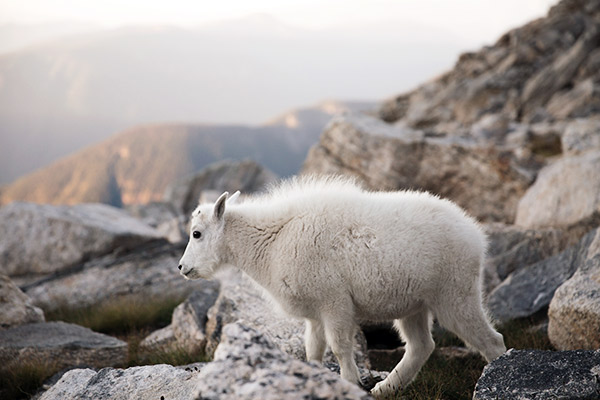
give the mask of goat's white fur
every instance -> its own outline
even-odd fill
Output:
[[[366,192],[344,178],[295,178],[271,189],[270,193],[234,205],[226,202],[228,194],[224,193],[214,205],[200,205],[192,215],[191,232],[201,232],[201,239],[194,239],[192,235],[181,261],[181,272],[187,279],[210,278],[222,265],[229,264],[240,268],[267,291],[288,314],[306,319],[306,353],[309,360],[321,360],[327,343],[340,362],[342,378],[359,383],[359,373],[353,357],[353,340],[358,321],[394,321],[394,325],[406,343],[404,356],[388,377],[372,390],[379,397],[393,394],[411,382],[435,348],[430,332],[432,317],[480,352],[488,362],[506,352],[503,339],[490,325],[481,305],[480,272],[486,250],[486,237],[477,223],[453,203],[423,192]]]

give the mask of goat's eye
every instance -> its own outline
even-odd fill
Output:
[[[192,234],[193,238],[197,239],[201,238],[201,232],[197,231],[194,231]]]

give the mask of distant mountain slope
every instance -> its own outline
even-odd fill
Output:
[[[379,99],[391,94],[391,90],[413,87],[416,83],[448,67],[462,46],[461,40],[433,28],[402,24],[393,24],[311,31],[288,26],[272,19],[254,17],[190,29],[167,27],[124,28],[83,34],[30,47],[21,51],[0,55],[0,184],[6,184],[23,175],[84,147],[105,139],[113,133],[135,125],[168,122],[257,125],[287,109],[329,98],[356,99]]]
[[[68,204],[84,202],[100,202],[119,206],[126,204],[142,203],[161,199],[167,185],[213,162],[224,159],[253,159],[281,176],[293,174],[299,169],[310,146],[317,142],[320,134],[333,114],[341,111],[374,108],[370,103],[352,103],[326,102],[319,106],[288,113],[261,127],[231,126],[209,126],[178,124],[159,124],[136,127],[121,133],[97,145],[87,148],[24,177],[5,187],[0,194],[0,203],[5,204],[12,201],[21,200],[41,203]]]

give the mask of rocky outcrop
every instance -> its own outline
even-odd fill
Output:
[[[519,202],[515,224],[528,228],[551,227],[570,227],[576,225],[584,225],[584,231],[600,225],[600,151],[591,151],[584,154],[564,157],[541,170],[536,181]]]
[[[496,320],[503,321],[524,317],[532,315],[548,306],[554,295],[555,291],[575,273],[585,262],[596,231],[586,235],[577,245],[570,247],[561,253],[519,270],[511,274],[498,286],[490,293],[487,303],[488,309]]]
[[[380,112],[380,117],[387,122],[402,122],[410,127],[424,130],[431,135],[471,136],[480,141],[504,142],[505,137],[514,129],[513,123],[528,124],[589,117],[600,110],[600,99],[598,88],[599,61],[600,57],[599,32],[600,3],[596,1],[578,0],[566,0],[553,7],[545,18],[541,18],[505,34],[494,44],[483,48],[477,52],[463,54],[452,70],[436,79],[425,84],[411,92],[400,95],[384,104]],[[475,128],[487,119],[496,121],[494,130],[488,130],[488,135],[478,135]]]
[[[218,298],[220,284],[216,281],[209,281],[203,280],[198,282],[196,290],[181,304],[175,308],[170,325],[152,333],[140,343],[140,347],[148,351],[176,349],[182,349],[190,353],[204,351],[206,344],[206,325],[208,312]]]
[[[206,167],[198,173],[179,180],[169,186],[165,192],[164,201],[174,205],[178,212],[188,216],[196,207],[203,191],[211,190],[221,193],[225,191],[232,193],[238,190],[245,194],[259,191],[276,179],[276,175],[252,160],[238,162],[226,161],[216,163]]]
[[[45,322],[44,312],[33,304],[30,298],[26,295],[5,275],[0,275],[0,329],[7,328],[14,326],[30,323],[41,322]]]
[[[88,366],[99,367],[123,365],[127,359],[128,347],[127,343],[117,339],[77,325],[60,322],[46,322],[42,323],[27,324],[0,331],[0,364],[5,365],[16,365],[24,363],[46,363],[56,370],[76,366]]]
[[[14,203],[0,208],[0,272],[12,276],[20,276],[51,273],[64,270],[76,264],[110,253],[130,249],[141,244],[157,240],[161,237],[155,230],[119,209],[101,204],[83,204],[72,206],[55,206],[24,203]]]
[[[594,240],[590,245],[586,260],[579,268],[574,275],[557,289],[550,304],[548,334],[550,340],[556,348],[562,350],[585,349],[600,349],[600,230],[597,230]]]
[[[473,397],[474,400],[481,400],[504,399],[508,400],[539,399],[597,399],[600,395],[600,350],[594,351],[564,351],[516,350],[512,349],[485,367],[482,375],[477,383]]]
[[[77,369],[66,372],[59,381],[41,396],[39,400],[100,399],[126,400],[133,399],[168,399],[191,400],[196,399],[200,392],[201,383],[198,379],[199,370],[198,366],[190,368],[179,368],[164,364],[150,366],[134,367],[126,369],[104,368],[97,372],[91,369]]]
[[[113,254],[98,258],[76,266],[66,273],[56,274],[43,280],[24,286],[25,293],[30,296],[35,304],[47,310],[51,310],[57,307],[79,308],[94,305],[123,296],[150,296],[154,299],[184,298],[196,288],[199,282],[184,281],[176,269],[185,247],[184,243],[176,245],[163,242],[152,242],[119,255]]]
[[[383,190],[414,189],[426,190],[455,201],[476,217],[485,221],[513,222],[518,201],[534,178],[526,169],[522,161],[511,152],[476,146],[472,143],[424,137],[424,132],[400,126],[390,126],[381,121],[367,115],[347,115],[334,119],[324,132],[318,145],[310,150],[302,172],[306,174],[341,174],[355,177],[370,189]]]

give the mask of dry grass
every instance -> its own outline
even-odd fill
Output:
[[[8,400],[13,399],[29,399],[41,388],[44,381],[45,381],[58,371],[58,368],[50,362],[37,361],[39,362],[30,362],[17,364],[11,363],[0,368],[0,398]]]
[[[139,296],[125,296],[92,306],[77,308],[66,306],[60,306],[53,310],[46,312],[46,319],[60,321],[69,322],[90,328],[94,331],[114,335],[118,335],[145,329],[157,329],[170,323],[173,309],[185,299],[177,297],[156,299]]]

